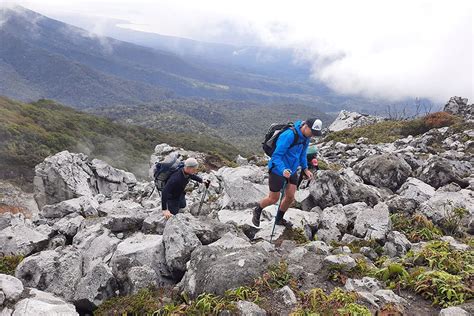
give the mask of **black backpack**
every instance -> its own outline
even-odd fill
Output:
[[[165,158],[162,162],[156,162],[154,168],[153,177],[154,175],[154,182],[156,189],[160,192],[162,191],[170,177],[173,173],[184,167],[184,163],[178,159],[178,155],[170,155]]]
[[[283,124],[273,123],[270,127],[265,135],[264,141],[262,143],[262,147],[265,153],[266,154],[271,157],[276,149],[276,143],[279,136],[285,131],[289,129],[293,130],[294,136],[294,140],[290,148],[298,144],[299,136],[295,128],[293,123],[289,123]]]

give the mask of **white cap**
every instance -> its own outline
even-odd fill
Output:
[[[199,165],[197,160],[194,158],[189,158],[185,160],[184,165],[185,167],[189,167],[194,168],[198,166]]]

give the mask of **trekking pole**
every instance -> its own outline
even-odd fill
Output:
[[[277,205],[277,214],[284,196],[287,183],[288,182],[285,182],[281,191],[282,192],[280,198],[279,203]],[[276,216],[278,215],[275,215],[274,223],[272,231],[270,238],[270,242],[272,242],[272,237],[273,239],[276,223]]]
[[[202,206],[204,202],[208,189],[208,187],[206,186],[202,196],[198,210],[198,213],[199,215],[202,208]]]

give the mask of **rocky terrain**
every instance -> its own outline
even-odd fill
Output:
[[[297,194],[296,202],[286,215],[295,224],[292,229],[277,228],[271,241],[275,205],[265,208],[259,230],[251,224],[252,206],[267,193],[267,174],[263,158],[237,158],[238,167],[223,167],[206,174],[212,181],[204,206],[198,210],[203,187],[191,183],[187,197],[188,206],[183,212],[167,221],[163,218],[157,192],[152,193],[152,183],[138,181],[133,174],[116,169],[97,159],[90,160],[86,155],[63,151],[47,158],[35,168],[35,206],[30,196],[26,196],[20,209],[6,208],[0,216],[0,269],[0,315],[110,315],[127,313],[167,315],[180,314],[203,315],[308,315],[316,312],[327,315],[468,315],[473,313],[474,256],[472,234],[474,230],[474,134],[471,105],[464,99],[452,97],[445,110],[463,117],[462,129],[455,125],[430,130],[418,136],[408,136],[389,143],[374,144],[366,137],[350,143],[324,139],[318,144],[321,168],[312,182],[303,184]],[[207,155],[159,144],[150,160],[150,165],[176,150],[184,158],[193,156],[204,163]],[[2,205],[18,203],[17,199],[2,196]],[[354,127],[340,123],[338,130]]]

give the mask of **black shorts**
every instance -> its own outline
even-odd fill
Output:
[[[298,183],[298,172],[295,172],[289,179],[289,180],[282,176],[276,174],[270,171],[269,176],[269,188],[271,192],[280,192],[282,189],[285,182],[289,182],[290,184],[297,185]]]

